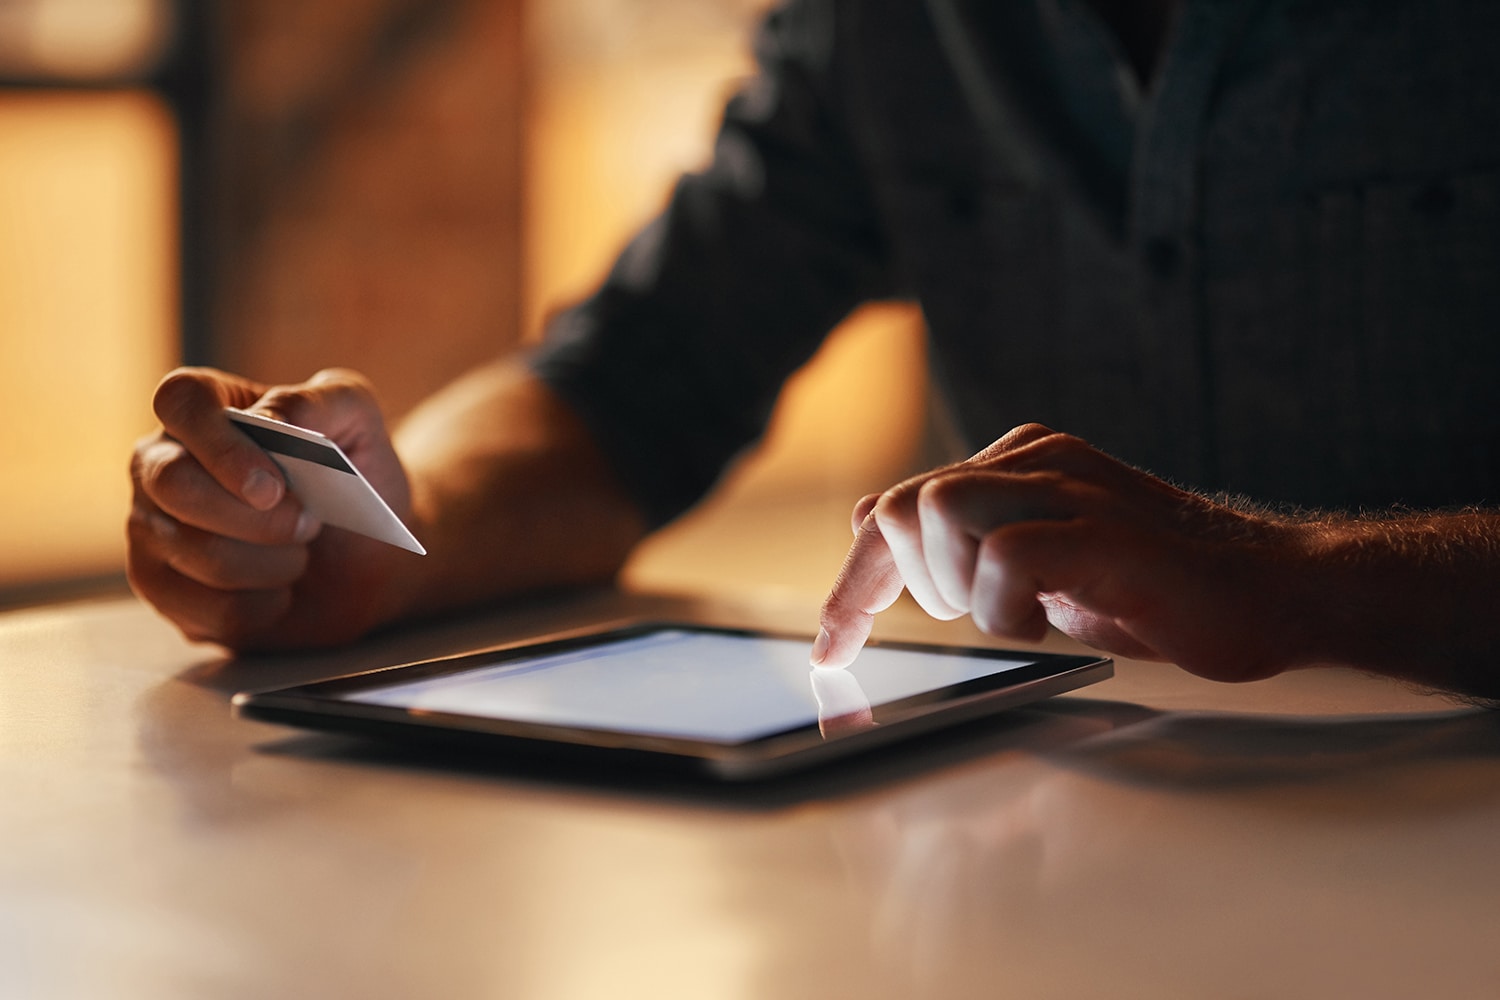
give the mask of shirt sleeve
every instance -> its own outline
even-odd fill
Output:
[[[860,302],[890,294],[884,242],[866,183],[839,118],[837,25],[833,4],[799,3],[776,9],[763,21],[754,43],[758,71],[728,103],[708,169],[679,180],[663,213],[630,242],[595,295],[555,318],[531,363],[535,372],[578,411],[622,481],[654,525],[666,523],[704,495],[734,456],[762,433],[783,381],[812,354],[826,333]]]

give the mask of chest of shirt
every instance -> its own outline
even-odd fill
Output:
[[[850,127],[870,176],[896,268],[927,314],[935,354],[993,378],[1020,372],[989,399],[972,392],[958,407],[979,440],[1016,420],[1052,416],[1065,426],[1117,438],[1141,462],[1199,482],[1215,478],[1202,456],[1242,469],[1272,462],[1277,445],[1324,427],[1351,475],[1363,474],[1380,450],[1405,437],[1473,442],[1500,439],[1500,423],[1475,372],[1499,367],[1500,179],[1500,63],[1491,53],[1500,33],[1500,6],[1471,0],[1240,4],[1190,1],[1158,88],[1142,104],[1114,213],[1078,183],[1064,160],[1087,152],[1087,143],[1052,142],[1055,130],[1023,128],[999,136],[990,131],[952,54],[919,5],[867,5],[849,92],[863,94]],[[998,97],[1017,119],[1065,104],[1035,91],[1045,79],[1005,80]]]

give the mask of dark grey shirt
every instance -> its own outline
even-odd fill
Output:
[[[760,73],[730,102],[710,169],[681,180],[665,213],[629,246],[599,293],[559,318],[533,364],[588,419],[622,476],[657,522],[674,516],[710,486],[730,458],[758,435],[781,383],[846,312],[872,297],[915,297],[928,321],[933,374],[976,448],[1023,421],[1044,421],[1160,475],[1194,487],[1316,507],[1452,506],[1500,500],[1500,395],[1490,387],[1500,348],[1500,3],[1478,0],[1185,0],[1154,86],[1136,92],[1107,32],[1079,0],[826,0],[775,10],[756,39]]]

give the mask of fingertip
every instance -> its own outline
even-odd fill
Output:
[[[306,544],[312,541],[321,532],[322,522],[310,512],[304,509],[299,515],[294,532],[294,541],[298,544]]]
[[[820,628],[811,648],[809,661],[811,666],[818,667],[825,666],[825,661],[831,642],[830,636],[826,628]]]
[[[846,668],[854,662],[864,645],[868,633],[857,628],[851,629],[831,628],[825,625],[814,642],[809,659],[810,665],[814,667],[837,669]]]
[[[879,527],[872,520],[858,535],[820,612],[821,635],[814,643],[815,656],[809,658],[813,666],[846,666],[854,660],[872,629],[875,615],[895,602],[903,588],[903,581]]]

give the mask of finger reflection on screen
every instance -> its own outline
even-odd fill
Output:
[[[835,667],[812,667],[810,676],[813,693],[818,705],[819,729],[824,738],[846,735],[876,726],[869,700],[860,686],[857,678],[847,669]]]

